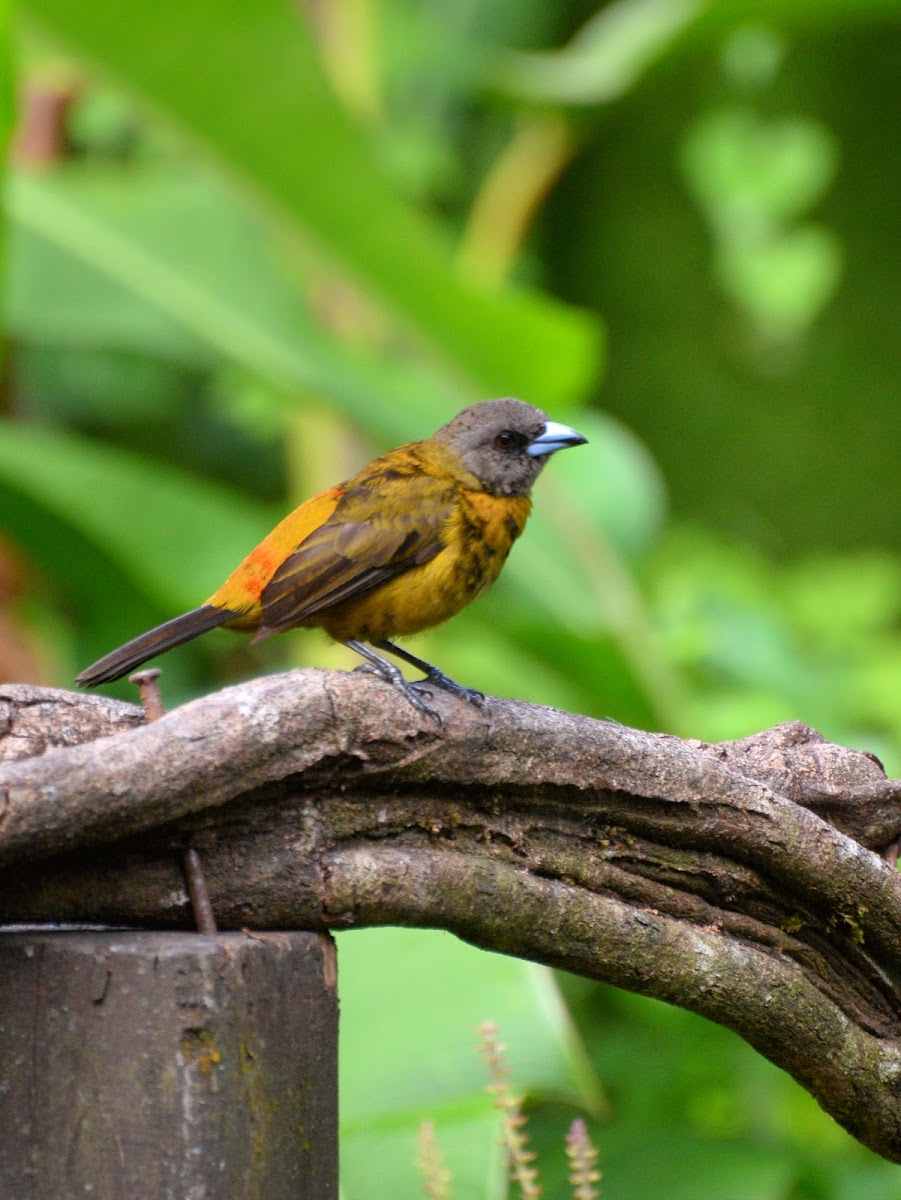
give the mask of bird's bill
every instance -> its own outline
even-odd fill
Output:
[[[587,443],[587,438],[568,426],[552,421],[546,421],[542,433],[530,442],[526,449],[526,453],[533,457],[540,457],[549,455],[561,449]]]

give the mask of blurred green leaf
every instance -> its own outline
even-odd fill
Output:
[[[23,416],[41,422],[93,428],[111,426],[121,431],[131,426],[171,422],[190,404],[197,387],[197,377],[180,369],[171,360],[128,350],[114,350],[89,344],[79,347],[63,347],[55,343],[27,342],[17,345],[15,356],[19,409]]]
[[[834,177],[837,167],[838,153],[834,138],[821,123],[801,116],[766,121],[747,108],[731,107],[712,111],[699,118],[683,142],[681,160],[685,176],[716,229],[742,239],[755,238],[774,224],[798,217],[819,200]]]
[[[226,353],[260,366],[270,360],[255,347],[255,327],[276,328],[269,336],[288,338],[289,315],[297,303],[227,194],[211,182],[154,169],[119,171],[80,168],[14,176],[6,199],[12,227],[6,306],[9,328],[17,337],[65,345],[97,344],[138,349],[208,367]]]
[[[533,102],[584,106],[610,103],[633,89],[642,76],[670,51],[686,42],[686,36],[712,38],[739,25],[749,34],[731,47],[728,65],[737,78],[745,78],[750,70],[755,78],[778,62],[773,35],[767,39],[751,27],[752,21],[801,24],[856,17],[864,20],[898,11],[898,0],[781,0],[777,6],[766,0],[616,0],[595,12],[562,49],[538,51],[506,51],[489,60],[484,69],[490,88],[512,97]]]
[[[584,411],[572,419],[589,443],[554,459],[535,487],[533,510],[525,532],[505,568],[505,576],[530,597],[538,611],[567,628],[584,635],[608,631],[620,619],[623,598],[617,595],[614,574],[627,570],[620,558],[632,558],[649,549],[664,524],[666,508],[665,490],[658,468],[644,447],[621,423],[594,411]]]
[[[717,108],[698,119],[683,140],[680,156],[683,174],[712,227],[715,241],[716,274],[723,289],[768,338],[785,342],[802,335],[833,294],[840,278],[842,252],[834,232],[813,222],[791,225],[821,198],[835,175],[838,155],[834,137],[819,122],[799,117],[765,120],[748,107]]]
[[[180,324],[99,269],[55,241],[20,224],[11,224],[6,279],[6,322],[11,334],[27,342],[45,342],[67,347],[88,343],[97,346],[137,348],[183,362],[209,365],[217,358],[203,342],[191,336]]]
[[[62,615],[67,637],[56,629],[57,683],[69,686],[79,669],[108,649],[160,620],[159,611],[89,537],[68,519],[68,513],[51,511],[39,495],[35,497],[19,489],[15,478],[8,480],[0,467],[0,530],[20,549],[36,578],[41,604]],[[0,436],[6,427],[0,426]]]
[[[89,336],[112,346],[133,346],[197,365],[214,363],[220,356],[269,381],[273,412],[282,410],[286,394],[313,392],[330,398],[367,428],[390,441],[408,440],[417,429],[428,430],[451,414],[460,401],[453,384],[421,365],[396,363],[343,346],[314,326],[297,280],[276,264],[277,245],[213,179],[144,168],[123,173],[94,168],[65,170],[41,176],[18,174],[9,190],[7,206],[17,224],[8,289],[12,326],[19,334],[60,344],[81,342]]]
[[[538,294],[485,292],[465,283],[451,270],[449,234],[398,199],[380,172],[369,149],[324,81],[310,32],[298,12],[277,0],[262,0],[251,6],[232,0],[211,6],[202,0],[159,0],[154,5],[120,8],[100,0],[29,0],[24,9],[75,51],[106,69],[174,120],[350,272],[416,332],[490,394],[519,394],[549,407],[582,396],[597,370],[597,322]]]
[[[11,4],[5,0],[0,0],[0,183],[4,180],[8,146],[13,132],[15,116],[14,107],[14,76],[12,60],[12,37]],[[0,269],[5,269],[7,232],[4,224],[0,224]]]
[[[704,0],[616,0],[598,11],[561,50],[541,52],[510,52],[492,65],[492,84],[507,94],[529,100],[562,104],[592,105],[611,101],[626,92],[692,22],[705,7]]]
[[[620,421],[596,410],[588,410],[573,416],[573,423],[588,440],[587,446],[565,456],[562,462],[553,461],[551,478],[564,486],[571,501],[592,524],[604,531],[605,535],[624,558],[633,561],[648,551],[661,532],[666,522],[668,506],[665,483],[657,463],[639,438]]]
[[[608,1189],[622,1195],[657,1196],[664,1194],[696,1200],[723,1200],[723,1196],[734,1196],[746,1200],[769,1200],[786,1195],[792,1176],[791,1158],[785,1152],[763,1153],[760,1147],[752,1145],[734,1145],[673,1130],[668,1133],[658,1133],[651,1143],[641,1147],[633,1146],[621,1155],[609,1155],[605,1165]]]
[[[264,509],[247,499],[157,462],[150,470],[145,459],[68,434],[3,422],[0,426],[0,477],[7,488],[14,488],[70,523],[123,570],[143,592],[172,614],[197,606],[227,575],[237,562],[265,535],[272,521]]]
[[[833,295],[839,283],[843,255],[837,239],[831,230],[811,223],[759,243],[725,245],[720,252],[717,273],[726,293],[750,314],[760,326],[773,336],[784,338],[803,332]]]
[[[398,1197],[415,1197],[423,1194],[417,1166],[419,1155],[417,1142],[418,1126],[425,1120],[434,1121],[436,1128],[435,1139],[442,1155],[444,1165],[453,1175],[452,1200],[506,1200],[508,1195],[503,1155],[499,1145],[497,1115],[486,1094],[460,1106],[437,1104],[421,1114],[404,1114],[393,1123],[358,1128],[341,1136],[341,1200],[394,1200]]]
[[[773,82],[783,62],[786,52],[786,44],[773,29],[765,25],[741,25],[726,39],[721,56],[721,65],[724,76],[739,86],[745,88],[762,88]]]
[[[485,1093],[486,1070],[477,1053],[477,1028],[488,1020],[499,1025],[511,1068],[511,1083],[517,1090],[560,1097],[595,1113],[604,1106],[596,1076],[570,1023],[551,971],[519,960],[476,950],[448,934],[418,930],[376,929],[338,935],[342,1030],[340,1077],[342,1101],[342,1182],[349,1200],[391,1200],[415,1191],[416,1132],[422,1120],[434,1120],[451,1168],[463,1186],[458,1197],[503,1197],[502,1174],[498,1169],[497,1115]],[[378,1144],[378,1171],[373,1173],[373,1151]]]
[[[274,247],[268,246],[226,193],[213,182],[152,172],[105,172],[94,169],[41,175],[20,174],[13,179],[8,198],[9,211],[24,230],[59,250],[74,288],[81,288],[99,273],[109,284],[99,297],[100,310],[90,308],[98,289],[87,287],[85,312],[64,293],[41,303],[47,279],[35,273],[35,247],[24,241],[22,254],[32,253],[12,276],[11,313],[22,332],[63,341],[82,339],[88,329],[116,343],[123,340],[164,351],[178,350],[210,361],[211,350],[285,386],[330,389],[340,356],[312,326],[296,281],[292,284],[275,268]],[[89,272],[87,279],[77,270],[80,262]],[[160,341],[160,320],[169,344]]]
[[[593,1133],[600,1150],[604,1195],[654,1200],[662,1194],[688,1198],[759,1197],[763,1200],[894,1200],[898,1193],[899,1167],[873,1156],[821,1112],[814,1100],[791,1078],[761,1057],[730,1031],[670,1005],[564,975],[563,990],[612,1101],[610,1117]],[[536,1146],[543,1160],[554,1162],[561,1121],[538,1122],[541,1133]],[[565,1195],[561,1170],[549,1182],[549,1195]],[[648,1129],[657,1131],[649,1146]]]
[[[890,773],[898,762],[897,742],[901,731],[901,705],[898,698],[897,626],[901,615],[901,567],[879,553],[819,556],[779,569],[749,548],[724,544],[697,529],[672,530],[661,542],[650,564],[650,618],[673,660],[680,664],[692,683],[686,720],[697,736],[713,741],[743,736],[783,720],[802,719],[838,743],[869,748],[887,756]]]
[[[865,640],[874,634],[890,633],[901,620],[901,562],[885,551],[870,550],[844,555],[818,555],[806,557],[794,565],[783,586],[784,602],[806,635],[836,649],[859,653]]]

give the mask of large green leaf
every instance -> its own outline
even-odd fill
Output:
[[[38,174],[20,172],[11,178],[6,198],[10,237],[5,306],[7,330],[23,342],[133,349],[202,367],[216,363],[228,344],[228,356],[260,365],[267,360],[259,348],[252,294],[234,311],[236,289],[266,286],[270,309],[279,307],[285,291],[272,267],[250,258],[257,245],[226,190],[186,172],[68,168]]]
[[[424,430],[446,418],[459,402],[458,387],[423,368],[418,370],[355,352],[326,336],[311,320],[297,278],[277,266],[277,242],[213,177],[155,169],[117,173],[109,170],[72,169],[39,175],[20,173],[10,180],[6,205],[14,223],[6,306],[12,331],[24,337],[61,344],[98,342],[105,346],[131,346],[193,362],[232,361],[273,384],[280,394],[315,393],[328,397],[365,427],[389,440],[405,440],[417,424]]]
[[[48,511],[63,517],[122,570],[145,595],[173,614],[195,606],[220,583],[239,560],[266,533],[271,520],[263,508],[222,488],[158,463],[150,464],[140,457],[68,434],[5,422],[0,425],[0,478],[7,489],[18,491]]]
[[[279,0],[260,0],[252,5],[233,0],[211,5],[202,0],[162,0],[150,5],[120,6],[100,0],[30,0],[25,9],[80,55],[106,69],[178,123],[301,230],[399,316],[404,324],[489,394],[518,394],[553,406],[585,391],[597,369],[597,329],[594,321],[542,296],[486,291],[467,284],[452,269],[448,233],[401,201],[379,170],[373,154],[325,82],[309,30],[293,8]]]
[[[580,413],[577,424],[590,444],[554,459],[535,487],[535,505],[527,528],[506,569],[548,617],[580,633],[603,632],[620,624],[632,601],[620,593],[627,584],[623,557],[635,558],[651,546],[663,525],[666,508],[664,486],[656,465],[642,444],[620,424],[596,412]]]

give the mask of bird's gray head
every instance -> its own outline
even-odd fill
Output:
[[[462,466],[478,479],[485,491],[499,495],[527,495],[549,456],[560,449],[585,443],[587,439],[569,427],[549,420],[540,409],[514,398],[503,398],[470,405],[435,433],[434,440],[455,450]]]

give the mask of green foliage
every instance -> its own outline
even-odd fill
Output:
[[[546,297],[507,293],[494,295],[466,285],[448,269],[449,233],[399,199],[325,79],[310,28],[279,0],[260,0],[250,7],[238,0],[211,6],[202,0],[167,0],[135,7],[100,6],[93,0],[29,0],[28,12],[87,59],[118,75],[222,160],[325,252],[400,315],[406,329],[452,360],[481,390],[530,392],[538,403],[559,403],[586,387],[593,369],[595,337],[587,320]],[[195,72],[185,68],[200,54],[203,60],[202,87]],[[289,152],[300,134],[303,152]]]
[[[716,242],[717,274],[724,291],[745,311],[765,335],[787,340],[804,332],[832,295],[838,282],[841,250],[832,232],[811,222],[789,225],[822,197],[836,170],[837,150],[827,130],[809,119],[795,118],[766,123],[746,108],[726,108],[706,113],[687,134],[681,155],[687,180],[710,221]]]
[[[513,96],[540,102],[586,105],[608,102],[627,92],[656,60],[670,49],[674,38],[690,27],[704,6],[693,0],[615,0],[593,15],[564,48],[549,52],[514,52],[504,55],[496,66],[496,85]]]
[[[824,1116],[807,1093],[731,1033],[692,1014],[646,999],[566,976],[563,989],[607,1092],[612,1116],[602,1124],[590,1123],[604,1175],[603,1197],[701,1197],[717,1200],[727,1196],[768,1200],[895,1200],[901,1186],[899,1167],[876,1159]],[[570,1117],[566,1109],[549,1106],[535,1142],[550,1196],[566,1196],[563,1181],[553,1175],[557,1146]]]
[[[518,1085],[531,1091],[558,1094],[596,1114],[604,1107],[599,1086],[550,973],[534,965],[472,949],[445,933],[387,929],[348,933],[339,937],[342,1032],[340,1084],[342,1099],[342,1180],[348,1196],[390,1200],[411,1191],[418,1130],[425,1119],[437,1123],[442,1151],[455,1179],[455,1197],[503,1197],[503,1163],[496,1141],[497,1116],[485,1091],[485,1072],[476,1055],[476,1028],[490,1019],[503,1024]]]
[[[740,722],[760,728],[804,714],[802,718],[837,742],[876,752],[892,775],[901,770],[901,712],[897,688],[901,665],[897,631],[901,612],[901,561],[885,552],[811,556],[779,569],[749,548],[722,545],[698,530],[683,529],[663,541],[649,563],[654,619],[671,657],[691,680],[689,724],[697,736],[713,742],[733,737]]]
[[[781,0],[780,4],[622,0],[607,5],[325,0],[314,22],[278,0],[112,5],[101,0],[26,0],[15,48],[22,87],[57,104],[51,139],[22,138],[7,190],[5,233],[7,384],[0,400],[0,573],[19,593],[0,592],[0,674],[7,640],[32,645],[41,682],[60,684],[109,647],[203,599],[277,517],[314,490],[347,476],[378,449],[428,433],[463,404],[494,394],[519,394],[586,432],[590,445],[554,463],[536,488],[536,511],[495,590],[415,648],[465,682],[489,691],[713,740],[798,718],[901,767],[901,566],[898,562],[896,252],[884,234],[896,205],[897,143],[883,128],[895,94],[901,6],[893,0]],[[548,971],[469,950],[446,935],[379,930],[341,936],[343,1142],[347,1199],[409,1194],[420,1120],[435,1119],[460,1200],[504,1195],[494,1118],[471,1046],[479,1022],[499,1021],[532,1111],[550,1198],[568,1195],[560,1137],[577,1109],[593,1111],[606,1197],[735,1196],[750,1200],[893,1200],[898,1172],[852,1145],[794,1086],[725,1032],[663,1007],[567,980],[576,1033]],[[219,632],[166,658],[165,693],[170,704],[237,677],[303,660],[335,666],[337,653],[309,634],[250,649]],[[595,406],[606,334],[610,328],[609,381]],[[0,140],[12,120],[7,91],[0,95]]]

